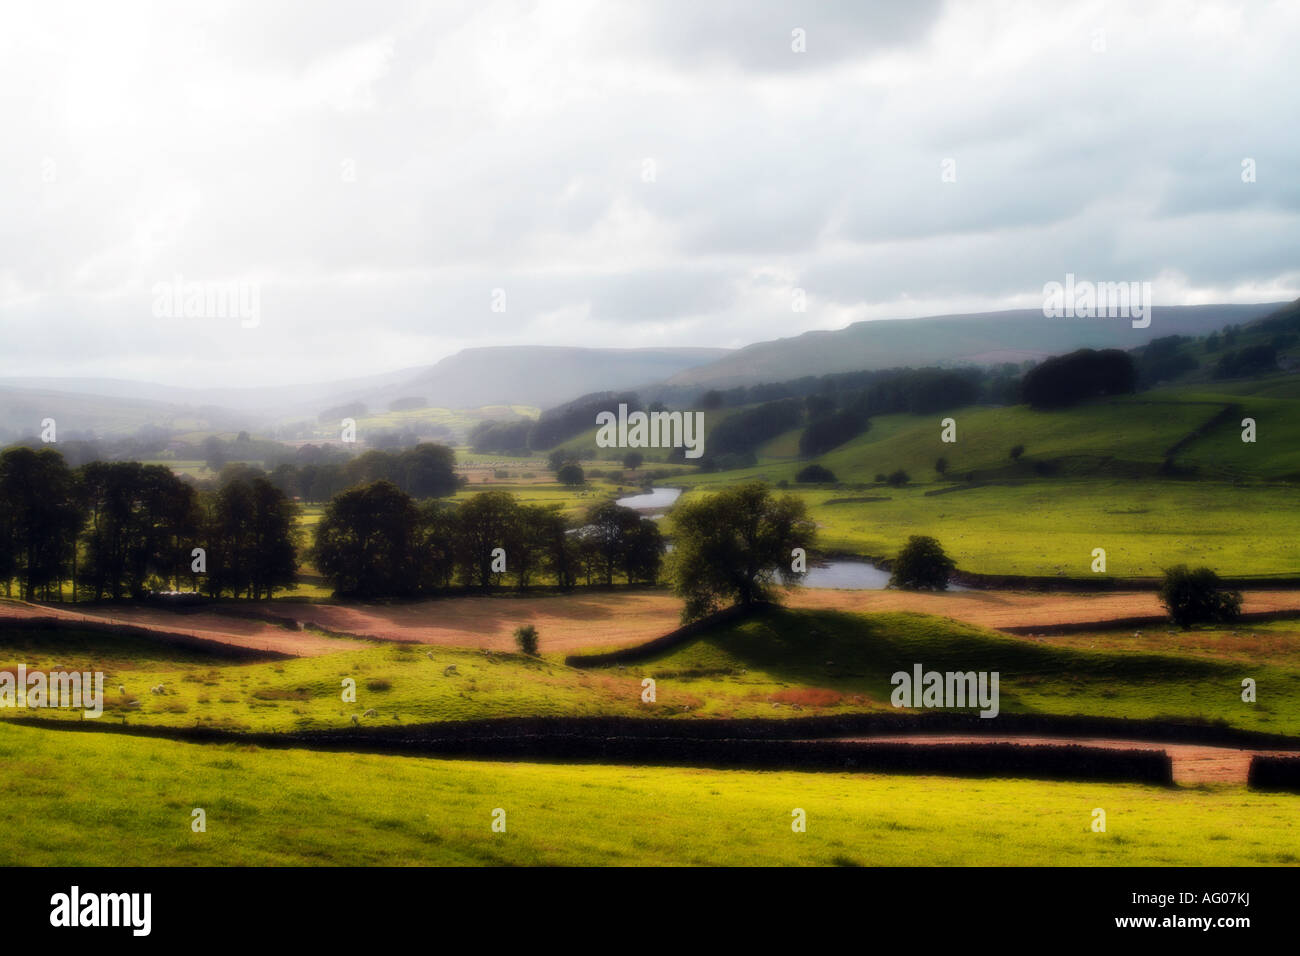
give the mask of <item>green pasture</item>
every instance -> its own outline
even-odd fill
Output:
[[[1169,866],[1294,864],[1300,862],[1299,795],[1250,793],[1239,788],[1160,788],[1148,786],[833,773],[761,772],[613,766],[481,762],[209,745],[0,725],[0,758],[9,770],[0,780],[0,827],[23,836],[0,845],[0,865],[53,866],[160,865],[1149,865]],[[1106,833],[1090,830],[1095,807],[1107,812]],[[193,809],[205,811],[206,832],[192,832]],[[806,833],[792,831],[794,809],[806,813]],[[492,832],[494,810],[505,812],[505,832]]]

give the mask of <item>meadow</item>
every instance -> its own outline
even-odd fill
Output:
[[[610,715],[681,718],[775,718],[823,714],[892,713],[890,675],[920,662],[927,670],[998,670],[1002,713],[1160,718],[1300,736],[1300,625],[1268,625],[1265,641],[1254,626],[1234,632],[1158,630],[1129,644],[1121,637],[1021,638],[943,618],[911,613],[858,614],[825,610],[783,610],[716,628],[690,643],[636,664],[583,668],[565,666],[562,655],[544,652],[541,658],[455,647],[384,643],[312,657],[251,663],[209,658],[163,644],[73,631],[6,631],[0,650],[0,668],[103,670],[106,674],[105,722],[258,731],[405,725],[498,717]],[[1258,703],[1241,702],[1242,678],[1253,677],[1260,689]],[[656,702],[641,702],[641,680],[656,679]],[[81,720],[80,712],[44,711],[48,719]],[[342,701],[343,680],[355,682],[355,701]],[[1290,648],[1289,657],[1275,654],[1277,643]],[[1206,643],[1221,648],[1216,655],[1200,650]],[[148,691],[162,683],[165,694]]]
[[[707,865],[1131,865],[1135,866],[1272,865],[1300,863],[1299,795],[1251,793],[1238,787],[1163,788],[1122,784],[1083,784],[838,773],[763,772],[462,761],[181,743],[104,734],[65,733],[0,724],[0,756],[9,770],[0,781],[0,828],[24,837],[3,841],[0,865]],[[1107,832],[1090,830],[1094,808],[1107,811]],[[193,808],[206,812],[206,832],[191,831]],[[792,832],[793,809],[807,814],[807,832]],[[506,832],[492,832],[493,810],[505,810]]]

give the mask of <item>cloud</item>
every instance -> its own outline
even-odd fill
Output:
[[[0,26],[0,118],[7,146],[0,154],[1,375],[117,375],[185,385],[244,385],[362,375],[434,361],[464,346],[507,344],[733,346],[863,319],[1032,305],[1045,282],[1069,271],[1107,281],[1156,279],[1164,301],[1275,300],[1300,293],[1293,253],[1300,235],[1300,142],[1291,119],[1300,11],[1282,4],[1156,0],[1136,4],[647,2],[496,1],[359,7],[338,1],[301,8],[235,2],[200,12],[152,3],[7,5]],[[263,320],[251,330],[223,319],[162,320],[151,311],[151,287],[179,275],[188,281],[256,283]],[[507,290],[507,312],[491,311],[492,290]],[[794,288],[806,291],[808,311],[791,310]],[[790,48],[793,29],[805,30],[805,53]]]

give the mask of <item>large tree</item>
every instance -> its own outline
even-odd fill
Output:
[[[19,445],[0,454],[0,577],[8,584],[10,578],[17,577],[22,597],[29,600],[39,596],[49,597],[53,588],[60,590],[73,564],[76,536],[82,523],[74,477],[60,453],[48,448],[39,451]]]
[[[713,612],[725,604],[749,604],[774,598],[777,581],[788,587],[798,582],[799,575],[794,571],[792,553],[795,548],[810,550],[815,537],[815,525],[808,517],[803,500],[790,495],[774,497],[762,483],[749,483],[679,504],[671,516],[674,547],[670,562],[674,591],[685,598],[683,620],[693,620]]]
[[[409,595],[417,591],[420,574],[418,559],[421,549],[419,512],[411,497],[387,481],[378,481],[341,493],[331,500],[317,528],[314,553],[316,566],[332,585],[336,594],[363,597]]]
[[[506,573],[524,557],[519,553],[518,522],[519,505],[507,491],[485,491],[473,495],[460,505],[457,512],[457,557],[464,583],[469,586],[487,589],[496,583],[493,554],[499,547],[506,552]]]

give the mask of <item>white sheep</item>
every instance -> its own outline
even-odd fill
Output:
[[[377,716],[377,711],[372,708],[365,711],[362,716],[368,718]]]

